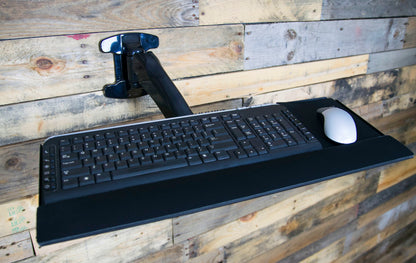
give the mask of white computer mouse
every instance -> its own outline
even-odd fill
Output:
[[[353,119],[349,113],[344,110],[336,107],[324,107],[326,108],[321,108],[316,111],[319,113],[321,113],[324,119],[324,132],[327,137],[333,141],[343,144],[349,144],[354,143],[357,139],[357,132],[355,123]]]

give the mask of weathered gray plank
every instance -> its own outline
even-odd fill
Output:
[[[370,54],[367,73],[371,73],[383,71],[396,68],[399,68],[416,64],[416,48],[409,48],[411,49],[406,49],[390,51]]]
[[[321,20],[334,19],[368,18],[387,17],[397,17],[412,16],[416,15],[416,2],[412,0],[403,0],[399,1],[395,0],[323,0]]]
[[[0,41],[0,101],[1,105],[88,92],[101,90],[105,84],[114,82],[113,55],[100,53],[97,43],[102,39],[121,32],[111,32],[109,33],[87,34],[82,35],[49,37]],[[144,32],[159,36],[160,46],[153,51],[157,56],[168,74],[173,79],[240,70],[243,68],[243,25],[234,25],[233,26],[207,27],[146,30]]]
[[[264,0],[231,0],[226,1],[220,0],[205,0],[200,2],[200,25],[228,24],[229,23],[249,23],[266,22],[289,21],[303,21],[320,20],[321,0],[295,0],[291,1],[279,0],[272,1]]]
[[[163,27],[188,26],[194,26],[198,25],[198,1],[190,0],[166,0],[149,1],[143,0],[97,1],[88,1],[78,0],[72,1],[64,0],[48,1],[50,0],[40,1],[22,0],[18,1],[10,0],[2,1],[0,12],[0,39],[6,39],[81,33],[106,31],[123,30]]]
[[[29,233],[29,231],[25,231],[17,234],[4,237],[0,237],[0,261],[4,263],[15,262],[29,257],[34,256],[32,245]]]
[[[245,43],[245,56],[244,69],[252,69],[326,59],[378,52],[402,48],[408,19],[404,18],[396,18],[394,19],[350,20],[317,22],[260,24],[246,26]]]

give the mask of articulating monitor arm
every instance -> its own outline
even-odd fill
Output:
[[[100,41],[99,46],[101,52],[108,53],[113,53],[114,59],[115,75],[116,81],[112,84],[108,84],[104,86],[104,96],[112,98],[131,98],[138,97],[149,94],[155,102],[165,117],[172,117],[192,114],[192,112],[184,99],[172,81],[166,73],[157,58],[152,52],[148,51],[151,48],[157,48],[159,44],[159,40],[157,36],[141,33],[125,33],[107,38]]]

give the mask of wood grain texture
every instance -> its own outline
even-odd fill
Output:
[[[230,255],[230,262],[241,262],[246,260],[254,262],[276,262],[289,256],[335,231],[356,219],[358,203],[374,193],[376,189],[375,183],[378,179],[378,174],[374,173],[365,179],[363,174],[356,176],[357,184],[325,198],[307,209],[299,211],[283,222],[283,225],[278,223],[273,226],[273,230],[269,229],[266,231],[260,229],[253,235],[247,236],[226,246],[226,250]],[[279,235],[288,236],[287,240],[275,237]],[[301,259],[298,256],[297,260]]]
[[[297,195],[293,196],[264,209],[251,214],[229,223],[223,225],[196,237],[192,241],[197,256],[219,248],[253,233],[260,229],[270,226],[277,222],[284,226],[290,217],[332,195],[344,190],[357,182],[358,173],[354,175],[339,178],[320,183],[315,185],[314,190],[307,190]],[[275,234],[275,240],[286,240],[289,238],[285,233]],[[320,195],[311,194],[319,189]]]
[[[32,197],[28,197],[23,199],[16,200],[6,203],[0,205],[0,219],[1,223],[0,228],[0,237],[18,233],[36,227],[36,210],[38,206],[38,195]]]
[[[83,239],[79,242],[51,253],[27,259],[22,262],[60,262],[63,258],[67,262],[89,262],[93,261],[102,262],[130,262],[137,259],[165,248],[172,246],[171,231],[171,220],[165,220],[157,222],[98,235],[93,236]]]
[[[406,30],[407,18],[396,18],[393,19],[347,20],[318,22],[259,24],[246,26],[245,45],[245,58],[244,69],[250,69],[262,68],[272,66],[297,63],[371,53],[397,49],[402,49]]]
[[[0,41],[0,51],[2,55],[0,59],[0,105],[3,105],[88,92],[101,90],[104,85],[114,82],[114,74],[113,55],[101,53],[97,47],[100,40],[120,32],[112,32],[110,33],[88,34],[84,35],[12,40],[8,41]],[[243,28],[240,24],[235,26],[208,27],[147,30],[141,31],[159,36],[160,45],[154,52],[169,76],[173,79],[225,72],[241,70],[243,66]]]
[[[1,176],[0,191],[0,204],[6,202],[19,199],[26,196],[34,195],[38,193],[39,185],[38,171],[39,167],[39,155],[40,141],[32,141],[0,148],[0,172]]]
[[[338,19],[365,18],[396,17],[407,16],[412,16],[416,15],[416,3],[411,0],[395,1],[397,0],[323,0],[322,7],[322,13],[321,20]]]
[[[253,0],[234,0],[230,1],[212,0],[200,1],[199,7],[200,15],[200,25],[226,24],[231,23],[251,23],[266,22],[289,21],[302,21],[319,20],[321,15],[321,0],[299,0],[289,1],[277,0],[273,1],[261,0],[251,1]]]
[[[313,186],[304,186],[306,187],[297,188],[279,193],[258,198],[234,204],[228,206],[224,206],[196,213],[179,217],[173,219],[173,230],[175,241],[176,243],[184,242],[189,239],[199,235],[220,226],[251,214],[257,211],[270,206],[280,201],[299,194],[299,193],[310,189]]]
[[[406,30],[405,39],[404,48],[408,48],[415,47],[416,45],[416,17],[409,17],[408,22],[408,24]]]
[[[24,231],[17,234],[4,237],[0,237],[0,261],[4,263],[15,262],[27,258],[34,256],[34,252],[33,252],[31,239],[28,231]]]
[[[239,72],[182,80],[175,82],[189,104],[194,105],[210,102],[242,97],[253,96],[259,94],[317,83],[363,74],[367,71],[368,54],[346,58],[329,60],[313,62],[262,69]]]
[[[135,1],[131,0],[111,1],[102,2],[100,1],[84,1],[80,0],[74,1],[61,0],[53,1],[48,0],[38,1],[22,0],[18,1],[8,0],[4,0],[2,4],[0,12],[0,23],[2,26],[0,32],[0,39],[25,38],[30,37],[85,33],[90,32],[125,30],[164,27],[189,26],[194,26],[198,25],[198,2],[191,0],[167,0],[150,1],[143,0]]]
[[[378,72],[396,68],[400,68],[416,64],[416,48],[411,48],[409,49],[405,49],[385,52],[377,53],[370,54],[369,60],[368,69],[367,73],[370,74],[376,72]]]

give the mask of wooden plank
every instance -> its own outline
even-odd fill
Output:
[[[199,3],[200,18],[200,25],[209,25],[235,23],[252,23],[267,22],[290,21],[304,21],[319,20],[321,15],[321,0],[298,0],[290,1],[278,0],[274,1],[260,0],[253,1],[247,0],[234,0],[230,1],[212,0],[206,0]]]
[[[416,17],[409,17],[408,21],[408,25],[407,25],[405,37],[404,48],[416,47]]]
[[[79,242],[63,248],[58,244],[43,247],[40,249],[45,249],[48,247],[49,251],[53,251],[53,253],[43,253],[35,258],[31,258],[24,262],[58,262],[62,261],[69,262],[88,262],[92,261],[103,262],[129,262],[140,258],[173,245],[171,236],[172,232],[171,220],[164,220],[153,223],[138,226],[84,238]],[[54,251],[53,246],[57,246],[61,249]],[[39,245],[34,243],[35,248]]]
[[[122,30],[164,27],[187,26],[194,26],[198,25],[198,2],[191,0],[161,0],[149,2],[145,0],[134,1],[132,0],[123,0],[116,2],[88,2],[80,0],[76,1],[59,0],[57,1],[35,1],[26,0],[18,1],[8,0],[2,2],[2,7],[0,13],[0,23],[2,27],[0,31],[0,39],[22,38],[66,34],[73,34],[91,32]]]
[[[369,75],[362,75],[349,78],[344,78],[333,81],[311,85],[285,90],[258,95],[249,98],[250,105],[254,105],[304,99],[323,97],[330,97],[334,99],[337,99],[351,108],[359,107],[373,103],[377,103],[395,96],[408,90],[404,85],[397,85],[397,82],[401,81],[405,84],[406,80],[398,71],[393,70]]]
[[[354,260],[358,262],[374,262],[383,263],[400,262],[404,262],[412,257],[416,254],[416,235],[413,233],[416,233],[416,221],[406,226],[384,240],[371,249],[367,251]]]
[[[231,73],[195,78],[177,81],[176,83],[181,92],[189,104],[194,105],[233,98],[238,98],[252,96],[259,94],[317,83],[363,74],[366,72],[368,55],[350,57],[320,61],[262,69]]]
[[[369,175],[358,177],[356,184],[340,192],[328,197],[313,205],[291,216],[276,224],[270,229],[264,228],[231,243],[225,246],[230,262],[240,262],[244,260],[251,260],[261,262],[276,262],[310,245],[351,222],[357,217],[358,204],[377,190],[375,185],[378,179],[378,173],[373,173]],[[261,260],[265,255],[271,256],[274,260]],[[287,237],[287,240],[278,236]],[[331,225],[336,222],[336,226]]]
[[[62,36],[42,38],[36,38],[0,41],[0,50],[2,54],[0,58],[0,105],[9,104],[101,90],[104,85],[114,82],[114,74],[113,55],[101,53],[98,49],[98,42],[102,39],[121,32],[106,33]],[[239,25],[232,26],[208,27],[147,30],[141,31],[159,36],[160,42],[160,47],[154,50],[169,76],[173,79],[224,72],[241,70],[243,66],[243,26]]]
[[[340,214],[330,219],[326,222],[318,225],[308,231],[303,232],[277,247],[268,251],[265,253],[256,257],[248,262],[276,262],[283,259],[288,256],[294,253],[298,250],[312,243],[317,241],[327,235],[333,232],[351,222],[356,218],[355,208],[351,208]],[[238,261],[229,261],[232,262],[239,262]]]
[[[212,209],[192,214],[179,217],[173,219],[173,231],[176,244],[177,243],[184,242],[191,238],[214,229],[222,225],[229,223],[247,215],[249,215],[283,200],[308,190],[314,187],[311,185],[293,189],[275,194],[265,196],[246,201],[233,204]]]
[[[38,158],[40,145],[44,139],[26,142],[3,147],[0,147],[0,163],[5,164],[0,167],[0,173],[2,176],[0,187],[0,204],[6,202],[21,198],[23,196],[34,195],[38,193],[39,182],[38,175],[39,162]],[[223,109],[229,109],[241,107],[242,103],[240,99],[236,99],[216,103],[192,107],[193,112],[196,113],[208,112]],[[118,123],[119,124],[128,124],[154,120],[163,118],[163,116],[158,114],[132,120],[128,122]],[[110,123],[107,127],[116,125],[116,123]],[[98,128],[103,128],[106,126],[95,127]]]
[[[0,237],[9,235],[21,232],[36,227],[36,210],[38,206],[38,195],[26,198],[5,203],[0,205]]]
[[[410,0],[397,1],[395,0],[348,0],[349,1],[341,0],[323,0],[322,7],[322,13],[321,20],[340,19],[363,18],[394,17],[412,16],[416,15],[416,6],[414,1]]]
[[[385,52],[377,53],[370,54],[369,60],[368,69],[367,73],[370,74],[376,72],[378,72],[396,68],[399,68],[416,64],[416,48],[411,48],[409,49],[405,49]]]
[[[380,192],[387,189],[408,178],[414,175],[416,175],[416,157],[413,157],[412,159],[404,161],[401,162],[389,167],[386,169],[382,171],[380,179],[378,186],[377,192]]]
[[[120,100],[105,98],[100,91],[89,93],[10,105],[0,107],[1,115],[1,123],[7,124],[0,131],[0,145],[4,145],[76,130],[80,130],[150,115],[159,112],[155,104],[148,96],[130,100]],[[298,86],[361,74],[366,71],[367,55],[308,63],[253,71],[239,72],[189,79],[177,81],[176,84],[190,106],[226,100]]]
[[[416,220],[415,204],[416,198],[414,197],[383,213],[358,229],[345,237],[344,248],[344,254],[333,262],[351,262],[367,251],[371,249],[384,240]]]
[[[405,36],[407,18],[396,18],[394,19],[354,20],[348,20],[317,22],[261,24],[251,25],[246,25],[245,44],[245,56],[244,69],[250,69],[262,68],[279,65],[290,64],[341,57],[400,49],[403,47],[403,40]]]
[[[286,199],[276,204],[216,228],[208,232],[202,234],[194,238],[192,242],[194,250],[197,256],[219,248],[253,233],[260,229],[268,227],[278,222],[286,223],[289,218],[303,210],[308,208],[326,198],[344,190],[350,187],[356,183],[361,174],[356,174],[339,178],[323,182],[315,187],[299,194]],[[279,234],[279,236],[275,236],[275,240],[286,240],[290,237],[284,234]],[[316,191],[321,194],[316,195]]]
[[[0,204],[6,202],[22,198],[22,197],[34,195],[38,193],[39,185],[38,169],[39,167],[39,155],[40,141],[32,141],[26,143],[15,145],[0,147],[0,163],[5,165],[0,166],[1,181],[0,188]]]
[[[34,254],[30,237],[28,230],[17,234],[4,237],[0,237],[0,261],[4,263],[13,262],[17,261],[34,256]]]

